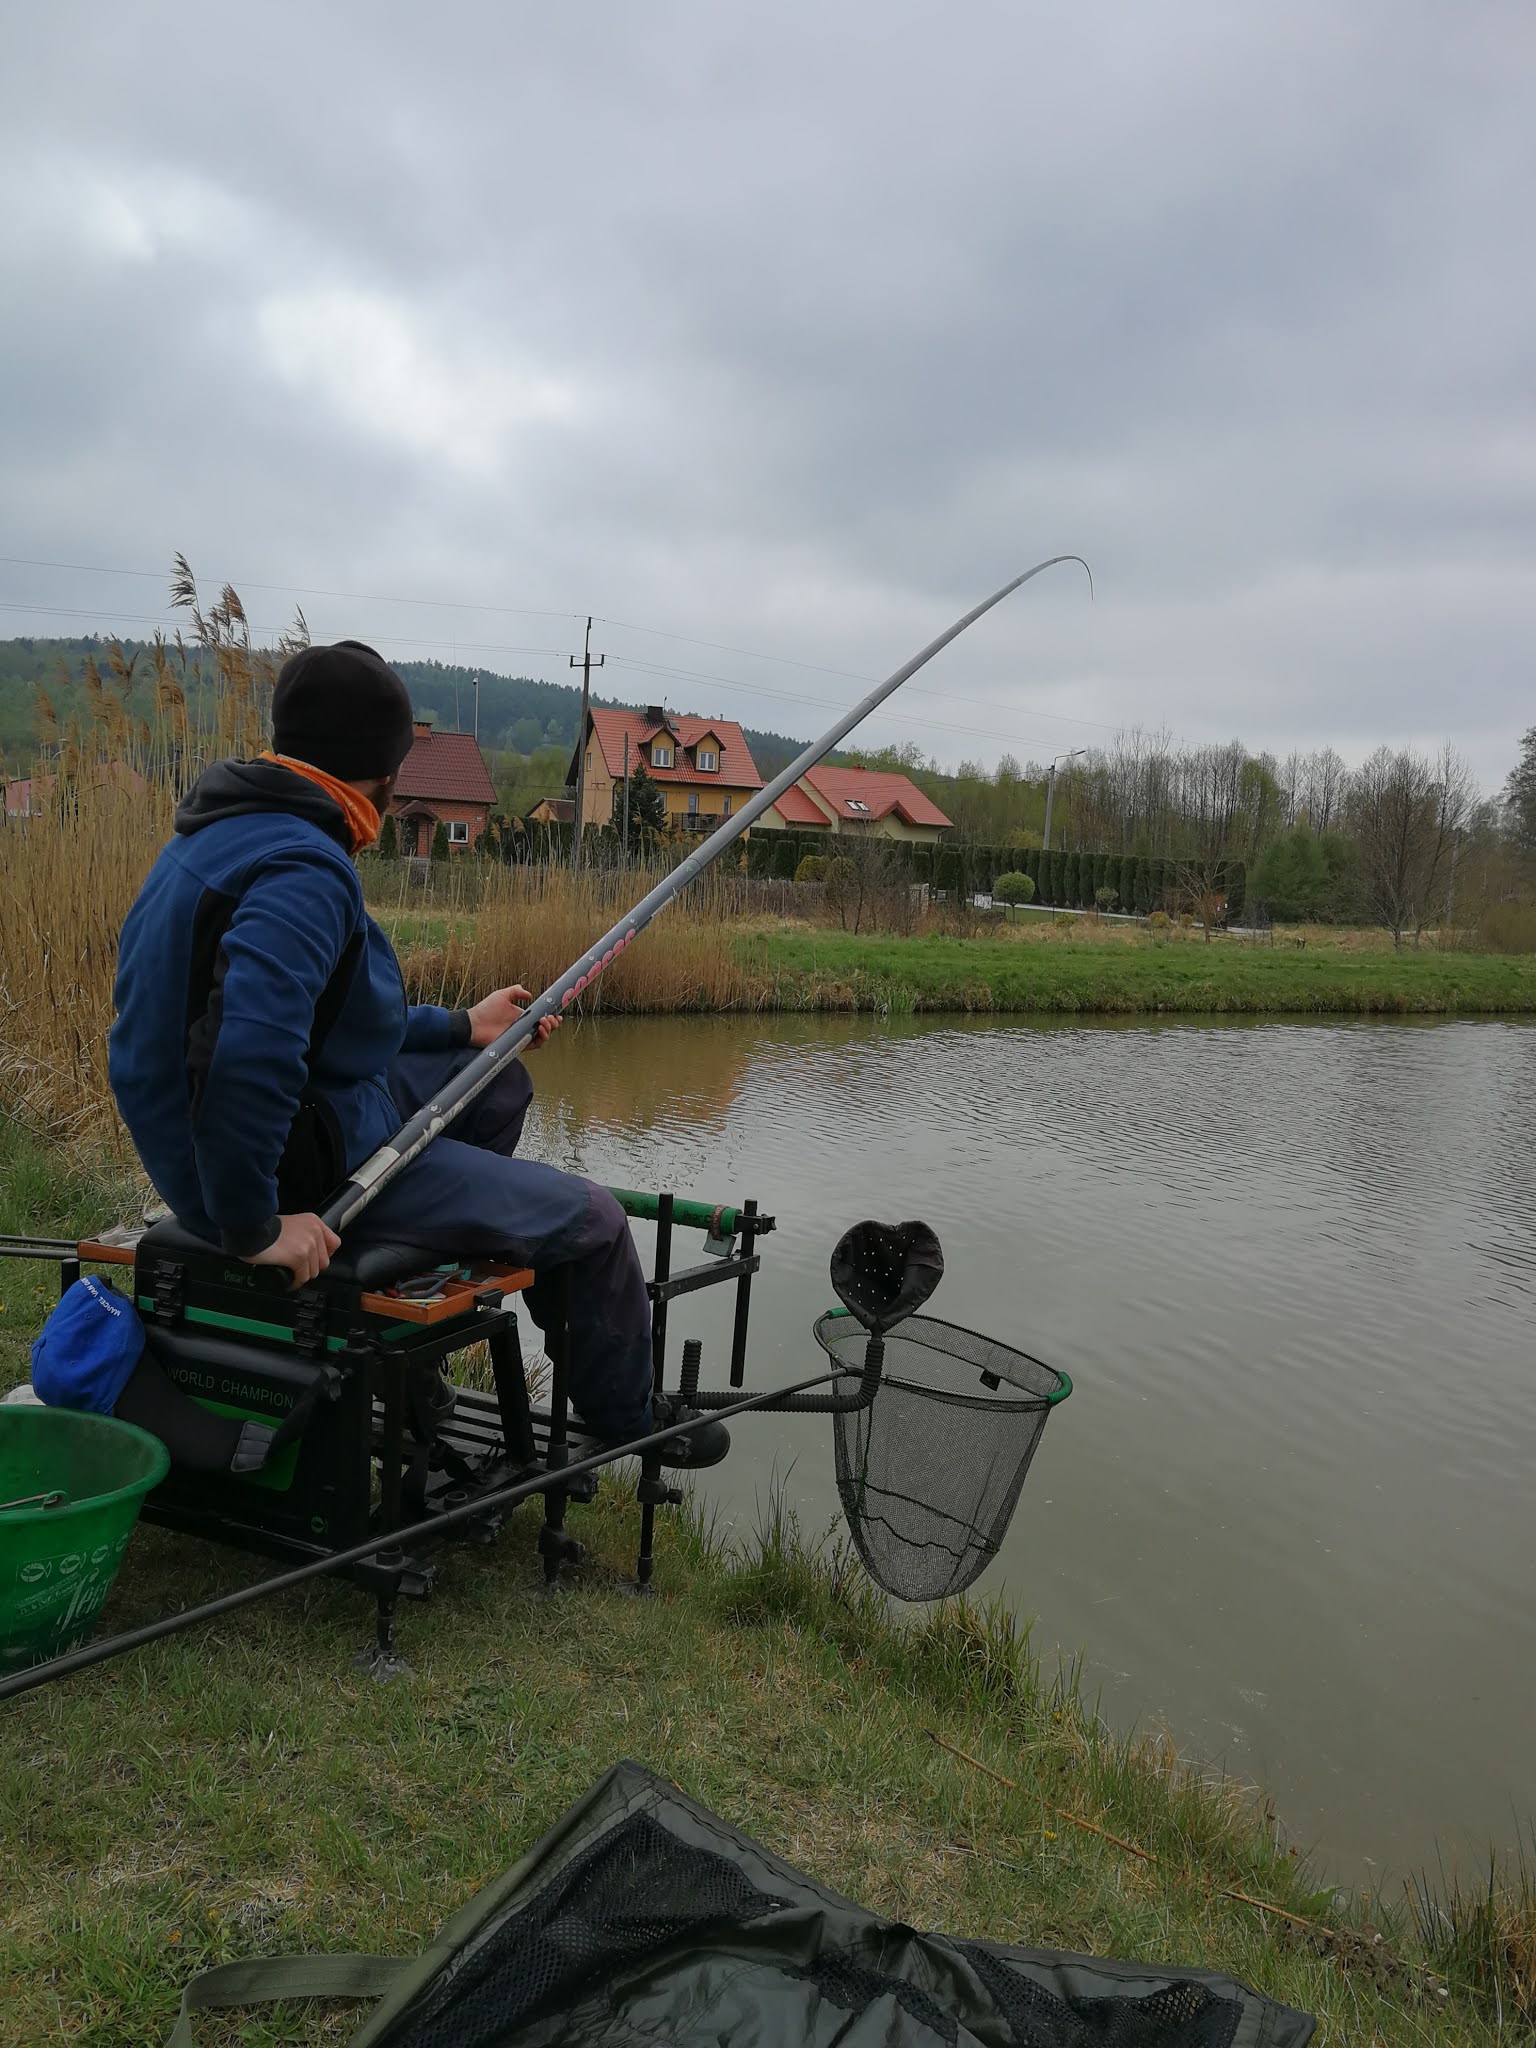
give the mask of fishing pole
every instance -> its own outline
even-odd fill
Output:
[[[530,1004],[516,1023],[484,1049],[398,1130],[391,1140],[356,1168],[320,1211],[322,1221],[339,1234],[494,1081],[504,1064],[531,1042],[545,1018],[558,1017],[683,889],[696,879],[809,770],[916,672],[997,604],[1047,568],[1071,561],[1085,567],[1092,593],[1091,569],[1082,557],[1068,554],[1043,561],[1016,577],[974,607],[861,699],[752,798],[740,813],[727,820]]]

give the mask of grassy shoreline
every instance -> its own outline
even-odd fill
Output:
[[[959,1605],[896,1627],[851,1573],[814,1556],[780,1524],[735,1558],[708,1544],[695,1521],[671,1524],[658,1557],[659,1600],[641,1604],[624,1590],[635,1511],[614,1485],[580,1523],[591,1548],[577,1591],[552,1605],[538,1597],[532,1512],[521,1510],[495,1550],[449,1552],[435,1603],[405,1618],[412,1676],[380,1688],[349,1667],[369,1628],[366,1600],[325,1583],[11,1707],[0,1767],[0,1841],[29,1879],[0,1904],[0,1945],[14,1989],[0,2014],[0,2044],[160,2040],[187,1975],[247,1955],[312,1947],[414,1953],[471,1892],[508,1864],[619,1755],[634,1755],[833,1885],[894,1918],[974,1936],[1224,1969],[1322,2018],[1321,2040],[1398,2042],[1497,2038],[1479,2002],[1455,1990],[1443,2011],[1408,1919],[1318,1888],[1239,1787],[1184,1771],[1165,1744],[1114,1740],[1064,1678],[1050,1678],[1000,1611]],[[255,1563],[141,1530],[112,1617],[120,1625],[253,1577]],[[251,2033],[205,2028],[200,2040],[300,2043],[343,2037],[343,2016],[298,2008]],[[1332,1941],[1226,1895],[1232,1890],[1337,1931]],[[932,1743],[933,1732],[1015,1783],[1012,1790]]]
[[[819,934],[775,934],[753,944],[752,963],[771,976],[783,1008],[987,1012],[1014,1014],[1246,1014],[1443,1015],[1514,1014],[1536,1012],[1536,959],[1461,954],[1275,950],[1230,942],[1130,945],[1075,941],[1056,945],[959,938],[861,939]]]
[[[1225,1969],[1321,2018],[1319,2041],[1491,2043],[1536,2011],[1536,1910],[1525,1892],[1396,1906],[1322,1888],[1247,1787],[1186,1768],[1163,1740],[1119,1740],[1002,1610],[963,1603],[895,1620],[854,1567],[775,1520],[736,1550],[711,1540],[697,1517],[662,1518],[655,1602],[628,1597],[637,1515],[619,1482],[574,1514],[590,1554],[570,1598],[541,1600],[533,1507],[521,1509],[493,1549],[448,1548],[435,1601],[403,1618],[412,1676],[378,1688],[350,1667],[371,1626],[364,1596],[324,1581],[7,1707],[0,1751],[0,1855],[27,1878],[0,1891],[0,2044],[153,2042],[164,2037],[186,1976],[242,1955],[313,1948],[415,1953],[462,1900],[513,1859],[619,1755],[636,1756],[838,1889],[893,1917],[969,1935]],[[137,1533],[106,1622],[121,1628],[261,1576],[260,1561],[146,1528]],[[110,1209],[116,1195],[11,1131],[0,1137],[0,1228],[72,1233]],[[23,1375],[46,1269],[0,1265],[0,1390]],[[269,2021],[205,2022],[201,2043],[307,2043],[342,2039],[355,2016],[297,2006]],[[1014,1784],[1010,1787],[933,1744],[934,1733]],[[1444,2004],[1424,1973],[1449,1979]]]

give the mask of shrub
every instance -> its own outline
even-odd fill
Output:
[[[1171,921],[1167,913],[1161,910],[1155,910],[1147,916],[1146,922],[1149,929],[1156,934],[1166,934],[1171,927]]]
[[[935,865],[934,883],[937,888],[948,893],[957,892],[961,885],[961,865],[958,850],[951,846],[945,846],[938,853]]]
[[[1101,884],[1094,892],[1095,907],[1102,914],[1112,910],[1117,899],[1113,888]]]
[[[1252,888],[1255,902],[1268,905],[1273,916],[1287,922],[1311,922],[1327,908],[1332,891],[1332,879],[1324,847],[1305,826],[1273,839],[1255,866]],[[1232,893],[1229,886],[1229,916]]]
[[[811,854],[801,859],[796,867],[793,878],[796,883],[819,883],[825,881],[829,864],[827,857]]]
[[[771,856],[770,874],[777,879],[793,879],[797,864],[797,848],[794,840],[787,835],[776,839]]]
[[[446,822],[438,820],[431,840],[430,857],[434,862],[449,860],[450,852]]]
[[[1012,871],[998,875],[993,881],[992,892],[994,898],[1006,905],[1015,906],[1032,902],[1035,894],[1035,887],[1028,874],[1021,871]]]
[[[399,850],[398,830],[394,813],[386,813],[382,820],[377,849],[380,858],[389,859],[397,858]]]

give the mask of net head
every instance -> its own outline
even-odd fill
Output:
[[[927,1224],[917,1221],[891,1225],[866,1220],[849,1228],[834,1250],[830,1262],[830,1279],[840,1301],[867,1331],[883,1335],[923,1306],[944,1276],[944,1258],[937,1236]]]
[[[833,1423],[838,1490],[855,1548],[871,1576],[884,1591],[903,1601],[934,1601],[964,1591],[999,1553],[1049,1412],[1071,1391],[1067,1375],[997,1340],[924,1316],[911,1316],[885,1339],[884,1377],[868,1406],[835,1413]],[[833,1361],[853,1369],[867,1341],[854,1319],[831,1310],[815,1326],[816,1339]]]

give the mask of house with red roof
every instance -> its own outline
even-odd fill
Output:
[[[765,812],[761,825],[767,829],[825,830],[829,833],[859,832],[923,843],[934,843],[953,823],[905,774],[854,767],[819,766],[810,770]]]
[[[640,761],[665,798],[668,825],[680,832],[706,834],[735,813],[763,785],[739,723],[675,714],[658,705],[643,710],[591,708],[583,748],[573,753],[567,784],[574,788],[579,768],[584,772],[584,821],[589,828],[609,823],[613,816],[614,792]]]
[[[413,744],[400,770],[388,809],[396,819],[402,854],[428,856],[439,821],[445,825],[451,851],[470,852],[483,836],[495,798],[494,785],[473,734],[437,730],[432,716],[418,716],[414,722]]]

